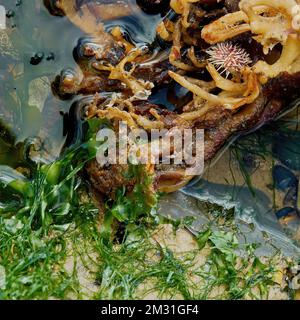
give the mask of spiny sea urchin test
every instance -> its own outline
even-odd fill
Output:
[[[242,48],[237,45],[235,45],[230,42],[226,42],[224,43],[219,43],[214,46],[209,48],[206,52],[210,57],[208,60],[216,67],[218,71],[222,70],[221,74],[225,72],[227,79],[231,73],[237,72],[241,71],[244,67],[248,65],[252,62],[248,53]]]

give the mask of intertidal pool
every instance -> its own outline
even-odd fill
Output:
[[[300,254],[300,136],[299,127],[300,39],[299,30],[291,29],[290,14],[283,15],[280,6],[269,4],[262,8],[253,1],[123,0],[117,1],[67,0],[1,0],[0,4],[5,10],[0,29],[0,299],[254,299],[299,299],[299,288],[295,281]],[[101,166],[96,160],[96,154],[101,148],[96,133],[102,128],[119,129],[119,121],[126,119],[130,129],[138,128],[146,131],[162,129],[204,129],[204,173],[194,177],[185,175],[187,160],[179,165],[173,163],[166,169],[165,163],[127,164]],[[276,25],[278,34],[254,29],[253,17],[268,25],[270,18]]]

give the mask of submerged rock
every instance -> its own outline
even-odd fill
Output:
[[[292,172],[286,168],[280,165],[276,165],[273,169],[273,177],[275,185],[276,188],[283,191],[291,187],[296,187],[298,183],[298,181],[296,177],[293,172]]]

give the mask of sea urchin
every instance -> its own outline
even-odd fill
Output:
[[[248,53],[242,48],[237,45],[235,45],[230,42],[226,42],[224,43],[220,43],[210,48],[206,52],[210,57],[208,60],[216,67],[218,71],[223,69],[222,73],[226,72],[226,79],[230,75],[228,74],[240,71],[244,67],[248,65],[252,62]]]

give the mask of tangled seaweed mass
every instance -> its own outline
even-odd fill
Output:
[[[63,71],[53,84],[54,93],[63,98],[79,94],[94,96],[85,107],[84,116],[90,119],[95,118],[106,119],[117,133],[120,121],[126,121],[130,129],[139,128],[146,130],[175,128],[181,130],[189,128],[205,129],[205,161],[211,160],[222,147],[237,133],[250,131],[275,118],[286,109],[293,100],[299,97],[300,69],[300,31],[295,23],[295,9],[300,4],[300,0],[199,0],[137,1],[146,13],[166,12],[157,29],[157,38],[155,48],[136,45],[121,28],[117,26],[106,32],[102,23],[107,17],[129,15],[134,8],[126,1],[98,3],[90,1],[57,0],[59,1],[45,1],[52,14],[67,16],[71,22],[87,33],[89,37],[79,42],[74,55],[79,67],[76,72]],[[127,192],[131,192],[136,181],[123,177],[129,166],[114,165],[102,167],[95,161],[91,161],[87,166],[86,170],[96,190],[106,196],[113,198],[118,187],[125,187]],[[173,192],[187,184],[192,177],[186,176],[184,165],[170,165],[167,171],[163,164],[145,165],[145,169],[153,178],[153,183],[149,191]],[[149,98],[152,93],[173,83],[183,87],[187,93],[184,105],[170,110],[163,106],[152,103]]]

